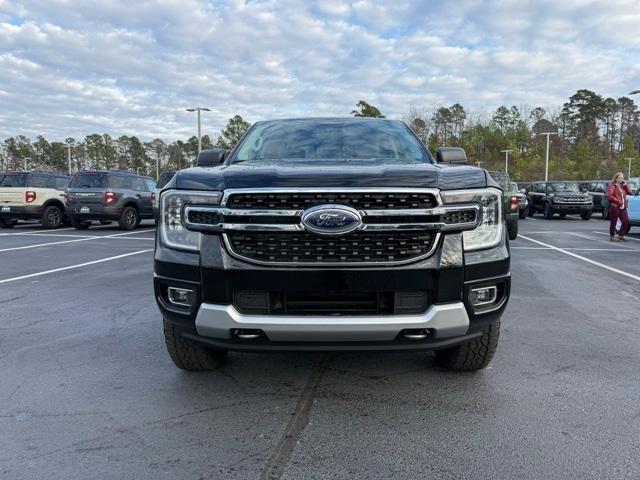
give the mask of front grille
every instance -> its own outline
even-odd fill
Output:
[[[313,193],[300,192],[274,193],[232,193],[227,200],[226,207],[234,209],[270,209],[303,210],[317,205],[332,204],[346,205],[359,210],[374,209],[425,209],[437,206],[437,200],[433,193],[425,192],[335,192]]]
[[[435,232],[380,232],[370,233],[363,231],[334,237],[320,236],[304,232],[250,232],[226,234],[232,251],[239,256],[255,261],[271,263],[323,264],[360,263],[393,263],[413,260],[426,255],[430,252],[435,236]]]

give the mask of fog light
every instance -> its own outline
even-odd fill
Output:
[[[470,301],[474,307],[480,306],[489,305],[495,302],[497,297],[497,286],[486,286],[472,289],[470,295]]]
[[[190,289],[181,288],[175,287],[168,287],[168,296],[169,302],[175,305],[188,307],[192,306],[194,299],[194,291]]]

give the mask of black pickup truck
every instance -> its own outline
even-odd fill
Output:
[[[186,370],[215,369],[231,351],[434,350],[441,365],[454,370],[478,370],[488,365],[497,346],[501,318],[510,293],[510,255],[502,208],[502,192],[483,169],[467,165],[463,149],[440,148],[434,157],[404,123],[385,119],[301,119],[266,121],[254,124],[233,151],[205,150],[198,156],[198,167],[179,171],[160,193],[158,230],[154,261],[154,287],[156,300],[163,318],[166,346],[175,365]]]

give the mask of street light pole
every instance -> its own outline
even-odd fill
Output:
[[[68,144],[63,144],[67,149],[68,156],[67,154],[68,160],[68,171],[70,177],[72,173],[71,154],[71,149],[72,145]]]
[[[632,160],[636,160],[635,159],[634,157],[627,157],[624,159],[628,160],[628,171],[627,180],[631,178],[631,166]]]
[[[478,161],[476,162],[475,162],[477,166],[478,167],[482,167],[480,166],[486,162]]]
[[[501,153],[505,153],[505,173],[508,173],[508,157],[511,152],[512,154],[512,150],[508,149],[504,150],[501,150]]]
[[[546,137],[546,146],[545,167],[545,181],[548,181],[548,177],[549,157],[549,143],[550,135],[557,135],[557,132],[544,132],[537,134],[540,135],[545,135]]]
[[[191,112],[197,111],[197,128],[198,148],[198,155],[201,151],[201,111],[212,111],[208,108],[204,107],[193,107],[191,108],[187,108],[186,111]]]

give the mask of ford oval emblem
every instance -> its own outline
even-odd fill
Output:
[[[302,223],[306,230],[323,235],[342,235],[353,231],[359,228],[362,224],[362,220],[358,211],[350,207],[341,205],[319,205],[306,210],[303,214],[302,219]]]

